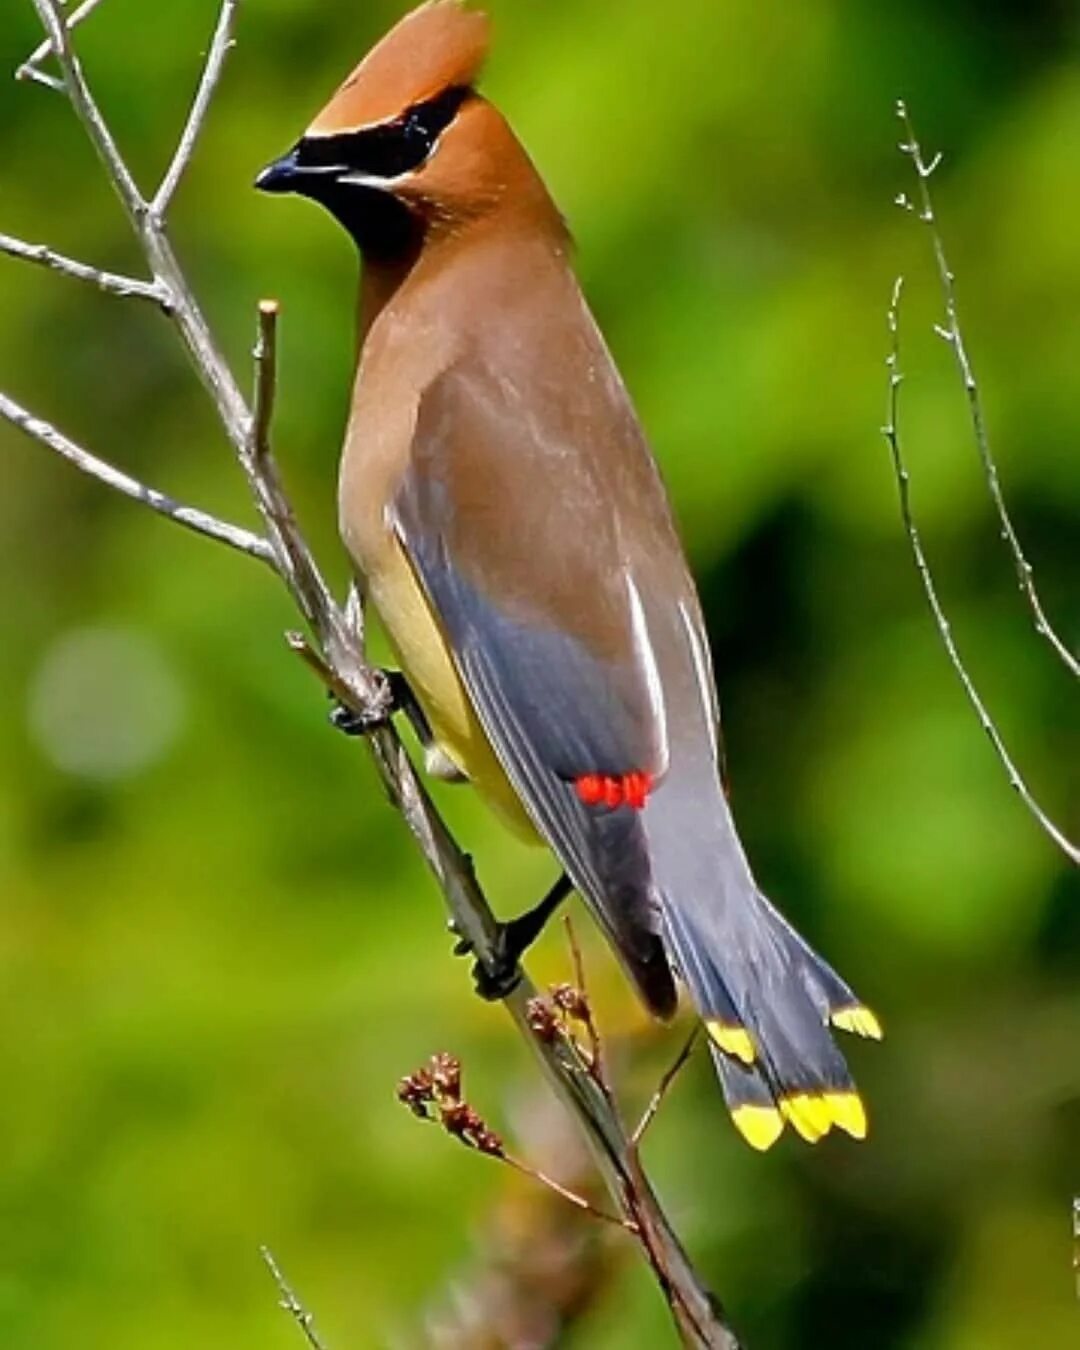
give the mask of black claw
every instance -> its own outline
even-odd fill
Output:
[[[364,736],[386,724],[393,709],[388,709],[385,715],[370,717],[355,711],[336,701],[329,715],[329,721],[338,730],[349,736]]]
[[[506,930],[502,928],[496,949],[492,952],[491,965],[478,960],[473,966],[472,974],[475,990],[479,997],[488,1002],[495,1002],[506,998],[521,981],[523,973],[516,954],[504,950],[503,935]]]
[[[334,727],[350,736],[364,736],[388,724],[393,714],[403,709],[409,711],[415,701],[404,677],[399,671],[385,670],[381,672],[386,684],[389,697],[382,712],[374,716],[365,715],[347,707],[331,695],[334,705],[329,715],[329,720]]]
[[[471,973],[476,993],[486,1001],[493,1002],[503,1000],[523,978],[519,960],[523,948],[517,938],[515,926],[513,922],[499,925],[487,961],[475,960]],[[474,952],[474,946],[470,938],[462,936],[452,949],[455,955],[463,956]]]
[[[463,932],[456,919],[451,916],[447,922],[447,930],[456,940],[452,949],[453,955],[462,956],[470,954],[473,950],[473,944],[470,938]]]
[[[489,958],[474,964],[472,975],[477,994],[489,1002],[503,999],[515,988],[522,978],[520,958],[539,935],[548,920],[573,888],[564,873],[540,903],[529,911],[508,922],[499,923]],[[475,949],[467,937],[461,936],[454,949],[455,954],[466,955]]]

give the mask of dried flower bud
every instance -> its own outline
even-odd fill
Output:
[[[483,1154],[500,1158],[505,1157],[505,1150],[501,1139],[496,1133],[485,1126],[476,1133],[474,1147]]]
[[[492,1156],[501,1157],[504,1153],[502,1142],[498,1135],[488,1128],[481,1116],[469,1104],[459,1102],[443,1108],[440,1113],[441,1122],[446,1130],[466,1146]]]
[[[541,996],[537,996],[529,1000],[526,1010],[526,1016],[529,1027],[539,1040],[549,1044],[555,1041],[560,1034],[560,1028],[555,1008],[549,1000]]]
[[[435,1097],[432,1075],[427,1069],[422,1068],[403,1078],[399,1083],[397,1090],[397,1098],[420,1118],[430,1118],[431,1112]]]
[[[437,1095],[455,1101],[461,1100],[461,1064],[459,1059],[448,1053],[443,1052],[432,1057],[429,1068],[434,1089]]]
[[[591,1011],[586,997],[581,991],[569,984],[564,983],[551,987],[551,994],[555,1004],[563,1013],[583,1023],[588,1023],[591,1019]]]

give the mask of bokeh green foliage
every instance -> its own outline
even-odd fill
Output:
[[[1080,28],[1070,4],[708,0],[492,0],[498,36],[486,88],[506,108],[572,221],[583,279],[659,452],[701,581],[721,680],[737,816],[763,885],[883,1015],[889,1039],[849,1053],[874,1115],[870,1142],[749,1153],[734,1138],[705,1062],[687,1071],[652,1135],[647,1156],[681,1232],[754,1346],[976,1350],[1076,1345],[1080,1327],[1070,1242],[1072,1194],[1080,1191],[1080,895],[1066,867],[1011,793],[947,666],[916,586],[883,443],[885,303],[895,273],[908,274],[905,428],[917,505],[956,633],[1018,759],[1053,812],[1076,827],[1075,694],[1028,623],[989,511],[948,352],[929,330],[938,309],[925,235],[889,202],[910,184],[891,107],[904,94],[927,144],[949,151],[935,184],[1007,490],[1051,610],[1075,642],[1080,358]],[[9,429],[0,429],[0,1065],[0,1343],[8,1350],[296,1345],[255,1252],[272,1245],[338,1347],[402,1342],[469,1253],[491,1203],[517,1182],[408,1118],[392,1098],[396,1077],[441,1047],[463,1054],[472,1096],[497,1124],[535,1070],[500,1014],[470,997],[463,963],[451,961],[437,896],[359,751],[325,729],[322,696],[278,639],[295,618],[269,575],[108,495]],[[265,0],[244,5],[237,49],[174,213],[173,237],[237,370],[244,371],[257,296],[284,303],[278,451],[305,525],[336,580],[346,576],[334,529],[333,484],[352,356],[354,262],[347,241],[313,207],[255,197],[253,173],[293,137],[400,5]],[[160,317],[0,258],[0,386],[154,484],[237,519],[251,513],[206,401]],[[0,228],[121,270],[140,266],[98,169],[59,97],[0,81]],[[143,185],[163,169],[214,18],[213,0],[110,0],[79,35],[86,66]],[[581,923],[604,1024],[622,1047],[619,1078],[631,1105],[643,1101],[680,1037],[646,1027],[585,919]],[[518,849],[462,789],[439,794],[504,912],[536,894],[553,870],[544,856]],[[645,1272],[631,1260],[562,1344],[613,1348],[671,1343],[663,1308]],[[0,23],[0,66],[10,71],[39,37],[29,0],[9,0]],[[553,933],[534,963],[542,978],[566,977],[566,952]]]

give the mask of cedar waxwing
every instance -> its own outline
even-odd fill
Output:
[[[583,895],[648,1007],[663,1019],[675,1012],[677,971],[705,1022],[718,1075],[737,1127],[754,1147],[768,1148],[788,1123],[812,1142],[836,1126],[858,1139],[866,1135],[866,1113],[828,1026],[878,1038],[878,1020],[759,892],[736,833],[721,780],[717,697],[701,610],[658,471],[617,370],[574,277],[567,226],[505,118],[474,89],[490,36],[487,17],[455,0],[431,0],[404,18],[364,59],[290,152],[263,171],[258,187],[312,197],[346,227],[361,251],[360,358],[340,475],[340,528],[432,734],[436,760],[469,779],[513,829],[550,845],[568,877],[537,911],[543,918],[571,885]],[[510,943],[511,964],[540,925],[525,917]]]

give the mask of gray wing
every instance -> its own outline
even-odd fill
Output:
[[[446,635],[459,674],[492,747],[531,817],[607,930],[650,1005],[662,1015],[674,1011],[675,991],[662,949],[640,814],[629,806],[585,805],[574,784],[584,776],[663,770],[663,728],[655,693],[635,650],[631,601],[617,556],[601,566],[612,527],[600,486],[568,474],[580,490],[571,522],[553,520],[567,484],[556,481],[569,449],[522,419],[515,397],[481,372],[465,375],[452,368],[426,391],[418,413],[411,464],[393,505],[395,529]],[[590,621],[603,640],[590,644]]]

